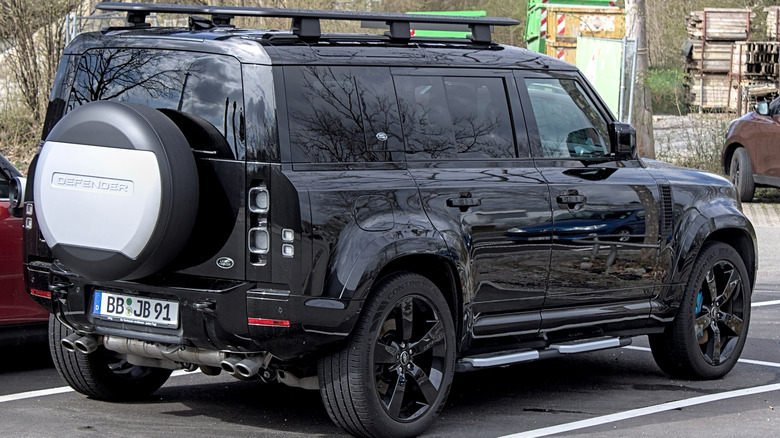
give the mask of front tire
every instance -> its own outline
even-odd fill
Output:
[[[61,339],[74,333],[54,317],[50,315],[49,324],[49,346],[55,367],[61,376],[75,391],[95,399],[107,401],[124,401],[141,399],[146,397],[161,387],[171,374],[171,370],[133,365],[120,358],[114,357],[112,352],[102,347],[90,354],[68,351],[61,344]]]
[[[752,166],[747,151],[741,147],[735,150],[730,164],[729,175],[731,181],[736,188],[741,201],[748,202],[753,200],[755,187],[752,170]]]
[[[663,333],[649,336],[650,345],[654,358],[661,369],[672,376],[690,379],[716,379],[724,376],[734,367],[744,347],[749,325],[751,296],[750,280],[741,257],[733,247],[721,242],[709,242],[704,245],[696,261],[675,320]]]
[[[318,366],[322,400],[329,415],[334,422],[353,435],[368,437],[412,437],[423,433],[431,424],[447,398],[453,378],[455,354],[455,330],[449,306],[436,286],[424,277],[409,273],[398,273],[384,280],[372,293],[365,306],[352,338],[346,348],[320,360]]]

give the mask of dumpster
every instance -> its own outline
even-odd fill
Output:
[[[576,46],[578,37],[613,39],[623,39],[625,35],[625,10],[615,7],[587,7],[581,6],[573,7],[559,6],[550,4],[547,8],[548,12],[546,54],[556,57],[570,63],[574,64],[576,59]]]
[[[547,28],[548,5],[567,6],[579,6],[614,7],[616,3],[612,0],[529,0],[525,33],[526,48],[539,53],[545,53],[545,43]]]

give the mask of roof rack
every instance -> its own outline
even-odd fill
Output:
[[[389,28],[388,36],[393,40],[406,41],[411,40],[411,29],[424,29],[427,24],[439,29],[448,25],[459,25],[471,31],[473,41],[480,43],[492,43],[492,26],[512,26],[520,23],[516,20],[507,18],[489,17],[476,17],[391,13],[357,12],[330,10],[315,10],[189,5],[137,3],[102,2],[95,7],[100,10],[127,12],[127,22],[134,26],[146,26],[145,19],[150,13],[197,14],[211,15],[213,24],[221,26],[229,25],[231,19],[237,16],[252,17],[271,17],[292,18],[292,33],[303,39],[317,39],[321,36],[320,19],[385,23]]]

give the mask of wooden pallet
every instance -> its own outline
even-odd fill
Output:
[[[696,41],[694,44],[690,54],[687,58],[687,67],[689,71],[698,74],[702,72],[727,73],[731,69],[732,59],[732,42],[714,42],[705,44],[701,41]]]
[[[780,6],[772,6],[770,7],[765,7],[763,11],[767,12],[766,27],[766,37],[771,41],[780,41]]]
[[[745,41],[749,39],[751,27],[756,15],[749,9],[736,9],[706,8],[702,11],[692,11],[686,19],[686,27],[690,38],[695,39],[709,41]]]

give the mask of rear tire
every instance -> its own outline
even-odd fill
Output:
[[[49,324],[49,346],[54,364],[58,372],[68,385],[78,392],[95,399],[109,401],[125,401],[145,398],[158,389],[166,382],[172,371],[170,370],[133,365],[120,358],[115,357],[112,352],[102,347],[89,355],[78,352],[71,352],[65,349],[60,343],[61,339],[74,333],[54,317],[50,315]]]
[[[334,422],[353,435],[368,437],[412,437],[423,433],[431,424],[445,402],[452,383],[455,355],[455,330],[448,303],[434,284],[424,277],[409,273],[399,273],[389,277],[376,288],[368,300],[350,341],[346,348],[319,361],[318,370],[322,398],[328,414]]]
[[[741,147],[735,150],[733,154],[729,171],[729,178],[736,188],[741,201],[748,202],[752,200],[754,196],[755,186],[752,170],[752,166],[747,151]]]
[[[710,242],[705,244],[696,260],[675,320],[662,334],[650,335],[649,340],[654,359],[661,369],[672,376],[689,379],[716,379],[724,376],[734,367],[743,349],[749,326],[751,297],[750,280],[741,257],[733,247],[721,242]]]

